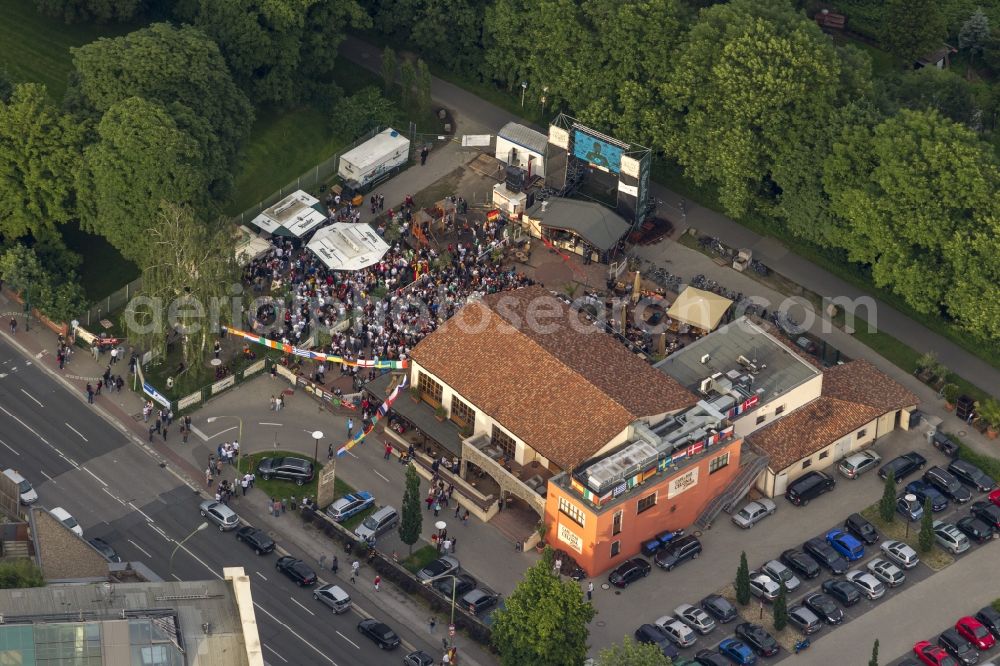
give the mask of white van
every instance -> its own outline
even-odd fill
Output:
[[[28,505],[37,501],[38,495],[31,485],[26,479],[13,469],[7,469],[2,473],[10,480],[17,485],[21,504]]]
[[[62,507],[56,507],[49,510],[49,513],[63,524],[67,528],[82,538],[84,533],[82,528],[73,516]]]

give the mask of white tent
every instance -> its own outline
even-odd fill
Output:
[[[282,235],[300,238],[316,227],[322,224],[326,219],[326,215],[316,208],[319,200],[300,189],[287,196],[276,204],[265,210],[252,220],[252,224],[273,235]]]
[[[323,262],[329,269],[349,271],[359,270],[377,263],[389,249],[389,245],[366,223],[351,224],[347,223],[335,223],[316,232],[312,239],[307,245]]]

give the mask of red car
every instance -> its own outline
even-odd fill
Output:
[[[990,650],[996,642],[994,637],[988,629],[983,624],[973,617],[967,616],[957,621],[955,628],[961,636],[967,640],[980,651]]]
[[[988,497],[989,501],[995,505],[1000,506],[1000,489],[996,489],[989,493]]]
[[[958,662],[941,647],[933,644],[928,641],[920,641],[914,645],[913,650],[916,655],[922,662],[928,666],[958,666]]]

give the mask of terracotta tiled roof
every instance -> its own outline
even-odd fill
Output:
[[[673,412],[695,403],[695,397],[675,381],[630,352],[613,337],[597,329],[542,287],[530,287],[486,296],[481,302],[469,304],[411,351],[414,360],[539,453],[567,470],[588,459],[636,418]]]
[[[857,430],[885,412],[869,406],[826,396],[822,396],[747,437],[748,442],[760,448],[770,456],[769,468],[775,472],[779,472],[794,463],[828,446],[845,435]]]
[[[861,359],[841,365],[832,367],[823,374],[823,395],[869,406],[878,410],[882,414],[918,404],[920,398],[892,379],[867,360]]]

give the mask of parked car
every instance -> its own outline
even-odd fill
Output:
[[[300,586],[309,586],[314,585],[317,581],[317,576],[310,566],[301,560],[290,556],[283,556],[278,559],[276,563],[277,570],[283,573]]]
[[[741,666],[754,666],[757,662],[757,657],[753,650],[745,643],[741,640],[737,638],[727,638],[720,642],[718,647],[718,651],[732,662]]]
[[[776,583],[784,583],[787,591],[791,592],[799,588],[801,582],[795,575],[791,569],[778,560],[770,560],[762,566],[761,572],[772,578]]]
[[[91,538],[87,540],[90,544],[93,547],[110,562],[119,563],[123,561],[121,557],[112,546],[102,539],[100,538]]]
[[[56,507],[47,511],[49,514],[61,523],[68,529],[81,538],[83,537],[83,529],[72,515],[62,507]]]
[[[780,648],[776,640],[766,630],[763,626],[748,622],[738,625],[735,629],[736,636],[753,649],[759,656],[770,657],[778,653]]]
[[[659,567],[669,571],[673,570],[676,566],[690,559],[696,559],[702,551],[702,544],[695,535],[687,535],[670,541],[663,549],[656,553],[654,560]]]
[[[833,625],[840,625],[843,621],[844,615],[842,610],[829,595],[822,593],[813,593],[803,599],[803,605],[809,609],[822,619],[826,624]]]
[[[844,524],[845,529],[868,545],[872,545],[878,542],[880,537],[876,529],[873,524],[858,513],[854,513],[849,515]]]
[[[835,480],[824,472],[816,471],[811,471],[792,482],[788,485],[785,494],[786,499],[796,506],[805,506],[813,499],[835,488]]]
[[[805,635],[809,635],[818,631],[822,627],[822,623],[819,617],[814,612],[804,605],[795,605],[788,609],[787,613],[789,623]]]
[[[761,573],[751,574],[750,583],[750,591],[752,595],[768,602],[773,602],[778,596],[780,592],[780,584],[768,576]]]
[[[906,578],[905,574],[898,566],[886,559],[877,557],[868,562],[867,568],[870,573],[889,587],[897,587],[903,584]]]
[[[815,559],[818,564],[825,567],[835,574],[838,575],[845,573],[848,568],[848,564],[846,560],[824,540],[819,538],[813,538],[803,544],[803,548],[805,552]]]
[[[367,618],[360,621],[358,625],[358,631],[373,641],[380,649],[391,650],[399,646],[401,642],[397,634],[386,624],[372,618]]]
[[[978,501],[971,504],[971,514],[989,525],[995,531],[1000,530],[1000,506],[986,501]]]
[[[431,581],[446,575],[454,573],[460,566],[460,562],[452,556],[447,555],[433,561],[420,570],[417,575],[421,581]]]
[[[884,584],[872,574],[866,571],[858,570],[853,570],[846,573],[845,578],[854,584],[864,596],[870,600],[876,600],[880,598],[885,594],[886,588]]]
[[[950,654],[962,664],[966,666],[971,666],[978,663],[979,657],[978,652],[969,641],[962,637],[956,629],[950,628],[941,633],[938,639],[939,644]]]
[[[953,524],[935,520],[933,523],[933,529],[937,543],[944,549],[954,554],[958,554],[967,551],[971,545],[967,536]]]
[[[290,481],[300,486],[311,481],[314,476],[314,468],[313,463],[305,459],[297,457],[287,456],[283,457],[270,457],[261,459],[256,470],[263,480],[276,479]]]
[[[736,607],[723,596],[716,594],[711,594],[701,600],[700,606],[720,623],[724,624],[730,622],[736,618],[738,613]]]
[[[843,530],[837,529],[833,529],[826,534],[826,538],[829,544],[840,554],[850,562],[856,561],[863,558],[865,553],[864,546],[858,539],[851,534]]]
[[[732,521],[738,526],[745,529],[750,529],[759,521],[773,514],[776,509],[775,503],[771,500],[763,497],[762,499],[750,502],[739,511],[732,516]]]
[[[223,503],[212,500],[206,500],[200,503],[200,515],[216,525],[220,531],[227,531],[232,530],[239,526],[239,518],[236,512]]]
[[[697,638],[696,633],[692,629],[682,622],[672,616],[664,616],[656,620],[655,624],[661,628],[668,637],[670,641],[680,648],[684,648],[689,647],[695,643]]]
[[[327,515],[336,522],[341,522],[362,511],[368,508],[374,504],[375,499],[372,494],[366,491],[357,491],[359,492],[347,494],[333,502],[326,510]]]
[[[937,466],[932,466],[923,474],[923,480],[931,485],[948,498],[960,504],[970,501],[972,497],[971,491],[966,487],[953,475],[949,472]]]
[[[390,530],[398,524],[399,518],[398,514],[394,507],[390,506],[385,506],[378,509],[370,515],[365,518],[362,522],[355,530],[355,535],[361,540],[367,540],[375,538]]]
[[[450,599],[453,595],[456,599],[461,599],[463,595],[476,588],[477,582],[474,578],[466,573],[461,573],[456,575],[438,578],[433,582],[432,586],[444,596]]]
[[[982,543],[993,538],[994,531],[991,526],[973,515],[961,518],[956,522],[956,526],[968,537],[978,543]]]
[[[831,596],[845,606],[851,606],[857,603],[861,600],[861,593],[858,587],[850,581],[841,579],[829,579],[821,585],[822,592]]]
[[[920,562],[916,552],[910,546],[903,542],[895,540],[887,540],[882,543],[880,547],[884,555],[889,559],[904,569],[910,569],[914,567]]]
[[[890,471],[894,472],[894,478],[898,481],[912,473],[924,467],[927,462],[925,458],[917,452],[912,451],[895,458],[883,465],[878,471],[878,476],[885,481]]]
[[[636,557],[624,562],[609,574],[609,582],[616,587],[625,588],[633,582],[648,575],[651,569],[649,562],[642,558]]]
[[[974,464],[965,460],[960,459],[951,461],[948,466],[947,470],[962,483],[980,492],[988,492],[996,488],[995,480]]]
[[[988,501],[995,505],[1000,506],[1000,489],[989,492],[987,498]]]
[[[339,614],[346,612],[351,608],[352,602],[351,598],[343,589],[336,585],[331,584],[327,584],[316,588],[313,592],[313,598],[330,608],[334,613]]]
[[[914,498],[912,501],[907,499],[908,498],[904,495],[897,498],[896,509],[899,514],[909,521],[919,521],[923,515],[923,504],[918,498]]]
[[[816,578],[821,573],[821,568],[814,558],[807,554],[797,549],[788,549],[780,554],[780,561],[787,565],[799,574],[808,579]]]
[[[29,482],[18,472],[11,468],[3,470],[3,475],[16,485],[19,501],[23,505],[27,506],[37,501],[38,497],[37,493]]]
[[[479,615],[487,611],[497,605],[499,599],[497,594],[490,590],[483,588],[476,588],[466,593],[461,599],[461,603],[474,615]]]
[[[695,656],[695,664],[698,666],[731,666],[732,662],[724,656],[719,651],[712,649],[704,649],[697,652]]]
[[[928,641],[919,641],[913,646],[913,651],[920,660],[928,666],[957,666],[958,662],[941,647],[933,644]]]
[[[949,503],[947,498],[932,485],[921,480],[916,480],[909,483],[905,488],[905,493],[912,494],[916,496],[922,507],[928,499],[930,500],[932,509],[935,513],[947,509]]]
[[[988,629],[993,634],[995,638],[1000,639],[1000,612],[991,606],[986,606],[978,611],[974,617]]]
[[[705,611],[701,608],[687,604],[683,604],[676,607],[673,612],[676,618],[692,629],[703,635],[711,632],[716,627],[716,621]]]
[[[850,479],[856,479],[862,474],[878,466],[881,461],[881,456],[869,449],[848,456],[841,461],[838,466],[838,471],[843,475]]]
[[[987,627],[973,617],[969,616],[965,616],[957,621],[955,627],[956,631],[972,644],[977,650],[984,651],[991,649],[996,644],[996,639]]]
[[[421,650],[417,650],[404,656],[403,661],[403,666],[435,666],[436,660],[432,656]]]
[[[276,546],[275,542],[261,529],[250,526],[244,526],[236,531],[236,539],[246,544],[258,555],[272,552]]]
[[[663,655],[671,659],[676,658],[679,654],[677,649],[671,642],[669,638],[662,628],[654,624],[647,623],[640,626],[634,633],[635,640],[640,643],[653,644],[658,647]]]

